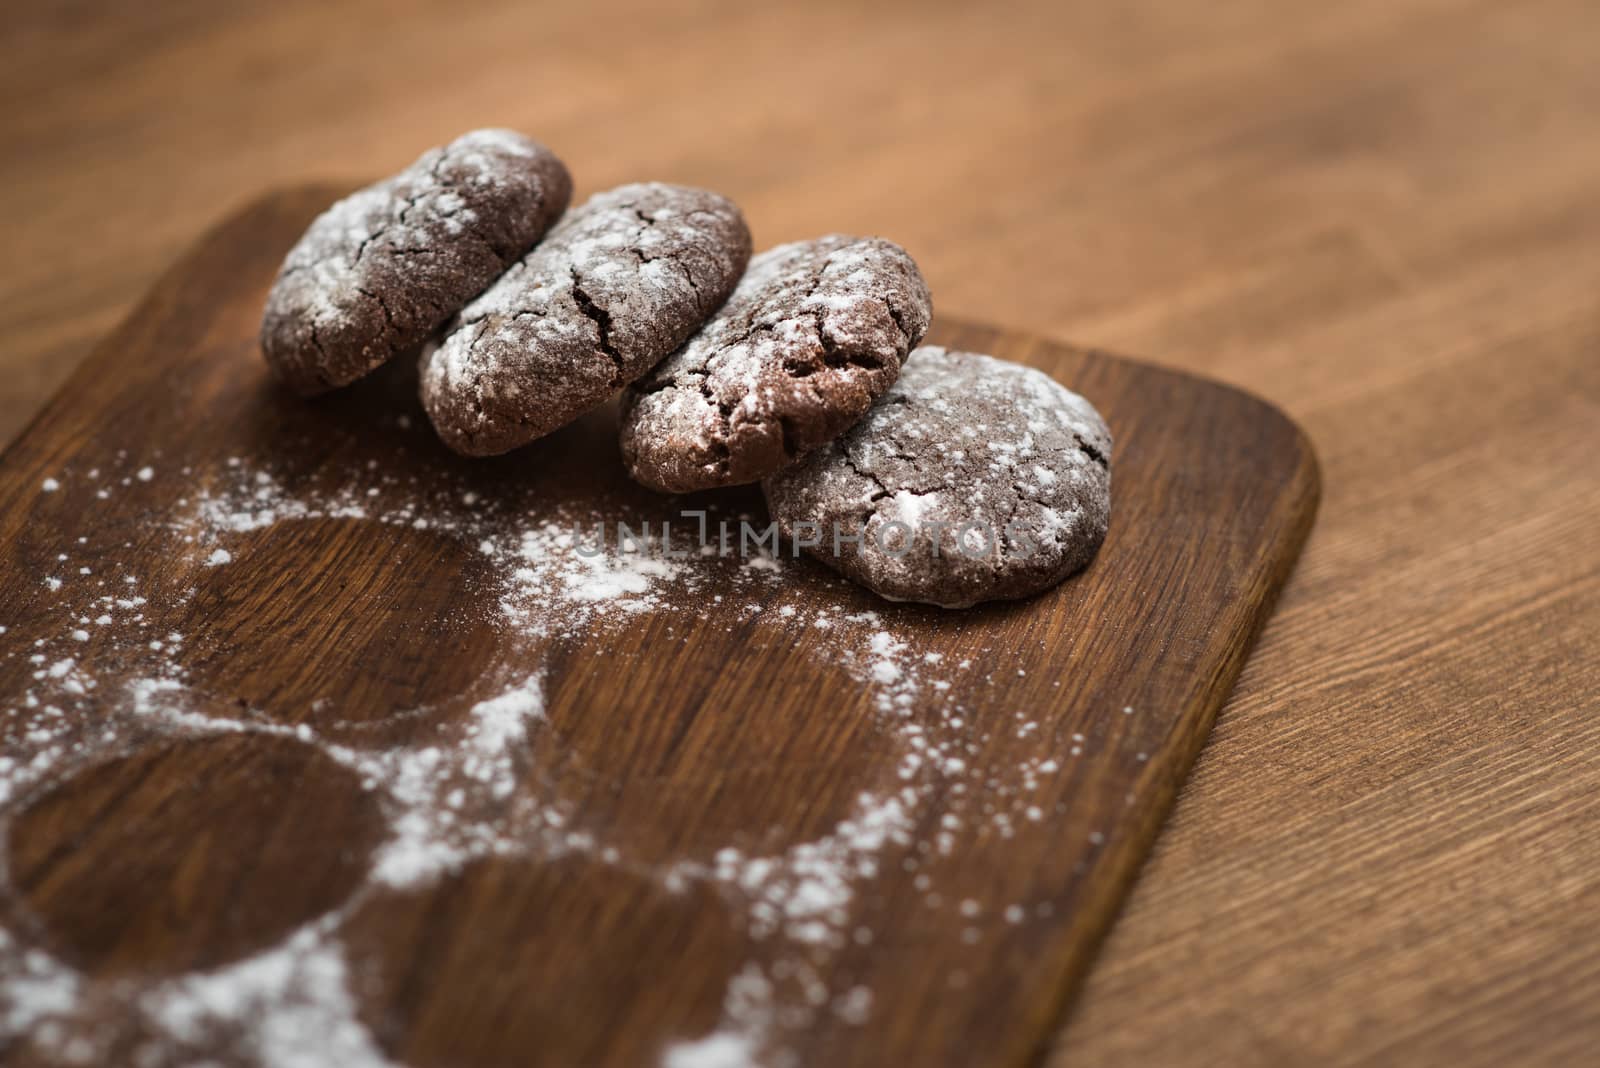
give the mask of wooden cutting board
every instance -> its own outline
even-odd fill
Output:
[[[259,309],[283,252],[337,190],[307,187],[267,196],[224,223],[175,268],[6,453],[0,475],[0,733],[0,813],[6,840],[0,901],[0,1047],[26,1060],[282,1062],[304,1041],[331,1063],[440,1065],[1031,1064],[1056,1026],[1293,564],[1316,512],[1319,475],[1309,442],[1280,412],[1240,391],[1156,367],[986,327],[940,322],[929,339],[1041,366],[1097,404],[1116,436],[1111,533],[1089,571],[1034,601],[957,613],[885,603],[803,559],[633,555],[579,563],[561,531],[597,521],[764,523],[759,495],[749,490],[668,501],[623,476],[607,411],[504,459],[464,462],[433,441],[402,365],[337,396],[306,404],[272,387],[255,347]]]

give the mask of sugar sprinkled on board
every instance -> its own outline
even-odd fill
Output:
[[[862,794],[850,816],[825,837],[795,846],[781,856],[752,858],[729,846],[716,854],[712,871],[719,881],[741,889],[751,897],[751,934],[760,940],[780,931],[798,943],[843,945],[846,908],[854,895],[853,882],[874,869],[872,861],[888,843],[910,845],[911,812],[916,802],[915,792],[909,788],[887,797]]]
[[[663,1068],[749,1068],[756,1063],[754,1046],[749,1036],[725,1032],[716,1032],[700,1040],[677,1043],[668,1048],[663,1059]]]
[[[0,998],[0,1037],[29,1033],[42,1022],[71,1012],[78,1002],[83,982],[77,974],[60,967],[49,955],[39,950],[28,950],[18,945],[8,932],[0,927],[0,975],[4,976],[3,998]]]
[[[340,747],[333,755],[363,775],[373,787],[383,791],[392,834],[376,855],[371,876],[376,883],[400,887],[416,885],[456,868],[475,856],[515,851],[520,837],[536,833],[550,819],[550,810],[527,812],[500,821],[472,819],[472,813],[492,808],[510,795],[517,783],[516,757],[527,745],[529,728],[544,715],[541,680],[533,676],[510,686],[499,695],[473,704],[464,727],[443,743],[374,753]]]
[[[278,1068],[311,1068],[332,1063],[351,1068],[393,1068],[357,1015],[347,979],[347,965],[341,948],[324,925],[312,925],[295,932],[277,947],[233,965],[168,982],[145,998],[146,1013],[174,1036],[190,1045],[203,1046],[211,1031],[236,1028],[240,1020],[251,1020],[246,1045],[260,1063]]]
[[[312,519],[384,524],[453,539],[479,557],[492,581],[485,610],[513,650],[469,707],[423,741],[381,748],[343,744],[312,727],[201,708],[187,678],[187,638],[149,615],[155,588],[117,567],[65,567],[42,583],[62,626],[26,647],[33,686],[1,714],[27,726],[0,760],[0,807],[151,736],[254,732],[292,738],[350,768],[375,795],[389,831],[371,860],[367,887],[418,888],[484,855],[554,856],[575,850],[657,880],[668,891],[696,881],[713,885],[765,952],[739,969],[725,992],[722,1021],[711,1034],[662,1051],[669,1068],[781,1063],[785,1036],[826,1014],[853,1027],[872,1015],[871,987],[831,988],[828,962],[850,944],[870,944],[874,932],[856,915],[863,891],[887,869],[906,872],[927,909],[950,908],[930,873],[965,840],[1009,837],[1053,811],[1041,797],[1061,768],[1064,745],[1043,737],[1034,721],[998,710],[980,723],[955,701],[952,680],[984,669],[924,648],[884,615],[793,596],[787,560],[766,550],[731,566],[694,549],[690,531],[642,515],[599,517],[553,505],[521,514],[458,484],[436,493],[420,489],[367,463],[316,486],[234,456],[197,476],[175,463],[94,470],[80,486],[149,483],[152,500],[168,495],[160,533],[189,567],[231,564],[264,530]],[[573,813],[563,802],[522,792],[527,753],[559,742],[544,722],[544,685],[537,650],[550,638],[593,635],[641,612],[686,611],[703,625],[754,621],[814,644],[866,691],[878,733],[897,755],[895,785],[863,792],[840,821],[773,853],[731,840],[708,860],[644,864],[621,842],[570,832]],[[252,957],[219,970],[145,987],[143,1006],[161,1036],[179,1046],[228,1029],[248,1056],[270,1068],[297,1068],[336,1048],[340,1064],[386,1065],[353,1011],[337,912]],[[0,1037],[47,1022],[58,1029],[57,1053],[84,1039],[85,979],[38,951],[17,946],[0,933]],[[585,539],[582,523],[617,518],[656,521],[657,536],[623,546]],[[1040,738],[1040,752],[1017,767],[994,768],[985,743],[1004,734]],[[73,556],[115,559],[80,536]],[[1025,904],[985,905],[1014,924]],[[106,713],[84,731],[91,700]],[[296,1037],[329,1035],[316,1049]],[[160,599],[192,596],[162,588]]]

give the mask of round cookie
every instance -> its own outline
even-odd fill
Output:
[[[623,186],[597,195],[570,213],[544,240],[450,322],[443,340],[423,352],[420,391],[432,423],[449,448],[468,455],[500,454],[549,433],[610,398],[678,347],[726,300],[750,260],[750,235],[739,209],[723,196],[692,188],[652,183]]]
[[[886,598],[958,608],[989,600],[1024,598],[1047,589],[1091,562],[1105,535],[1109,518],[1111,434],[1090,403],[1039,371],[983,355],[926,346],[914,352],[903,375],[865,418],[843,436],[763,483],[770,512],[783,531],[814,556]]]
[[[856,422],[894,382],[907,355],[926,332],[931,318],[931,296],[914,262],[902,248],[884,239],[831,236],[776,247],[758,256],[726,305],[684,346],[626,393],[620,439],[625,463],[634,480],[660,491],[678,493],[758,481],[831,439]]]
[[[534,244],[567,208],[572,184],[565,166],[544,145],[509,130],[486,129],[469,132],[447,145],[429,150],[406,170],[344,198],[318,217],[287,255],[267,300],[259,337],[263,353],[276,374],[294,390],[309,396],[351,383],[403,351],[416,346]]]

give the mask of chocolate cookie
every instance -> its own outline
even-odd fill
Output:
[[[726,300],[750,260],[750,235],[739,209],[724,197],[700,189],[654,183],[623,186],[597,195],[563,219],[548,237],[453,319],[442,342],[423,352],[420,394],[434,426],[448,446],[466,455],[497,455],[549,433],[611,397],[674,350]]]
[[[259,339],[266,358],[279,377],[301,394],[311,395],[353,382],[399,353],[416,346],[534,244],[566,209],[572,184],[565,166],[544,145],[509,130],[475,130],[440,148],[426,152],[406,170],[344,198],[318,217],[288,254],[267,300]]]
[[[695,337],[626,393],[620,443],[627,468],[635,480],[664,492],[683,492],[758,481],[833,438],[857,421],[896,379],[906,356],[926,332],[932,314],[928,290],[914,262],[901,247],[882,239],[833,235],[778,247],[758,256],[726,305]]]
[[[957,609],[988,600],[1024,598],[1046,589],[1089,564],[1105,536],[1110,511],[1110,433],[1095,408],[1042,372],[986,356],[929,346],[916,350],[904,374],[864,419],[845,435],[763,483],[769,509],[788,538],[840,572],[891,600],[920,601]]]

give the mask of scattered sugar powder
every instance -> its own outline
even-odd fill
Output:
[[[42,1024],[72,1012],[77,1007],[83,982],[77,974],[61,967],[52,957],[37,949],[29,950],[19,946],[9,933],[0,927],[0,976],[4,976],[4,984],[0,988],[0,1038],[31,1033]]]
[[[423,883],[477,856],[515,851],[566,821],[558,806],[526,806],[507,814],[499,808],[517,786],[517,756],[527,749],[529,727],[543,717],[542,690],[537,676],[515,684],[497,696],[474,704],[457,735],[427,746],[377,752],[337,748],[334,756],[360,773],[371,787],[382,790],[392,832],[375,859],[372,878],[379,883],[403,887]]]
[[[663,1062],[664,1068],[750,1068],[757,1063],[755,1059],[756,1050],[749,1035],[718,1032],[700,1040],[674,1044],[667,1049]]]
[[[203,1049],[217,1032],[223,1038],[242,1021],[249,1021],[245,1045],[260,1063],[279,1068],[313,1068],[334,1063],[345,1068],[392,1068],[357,1015],[348,986],[345,956],[327,921],[296,931],[276,948],[220,970],[180,978],[156,988],[142,999],[146,1014],[183,1045]]]
[[[737,971],[724,994],[722,1018],[714,1033],[663,1050],[666,1068],[786,1064],[785,1039],[826,1014],[852,1027],[870,1018],[874,992],[858,985],[833,990],[831,963],[845,947],[874,937],[856,915],[860,897],[887,869],[906,873],[926,909],[943,909],[937,865],[966,841],[1009,837],[1054,811],[1042,797],[1060,772],[1064,746],[998,700],[979,719],[955,703],[952,678],[978,682],[972,657],[951,664],[877,613],[826,606],[790,587],[787,561],[769,552],[731,563],[698,546],[696,524],[636,514],[601,516],[556,505],[520,512],[459,484],[426,488],[367,463],[353,466],[327,488],[311,488],[235,457],[197,473],[174,462],[88,475],[105,486],[137,479],[169,499],[161,534],[171,539],[171,557],[207,567],[231,563],[248,535],[284,523],[321,517],[428,530],[475,550],[494,587],[487,610],[507,641],[476,702],[412,745],[384,748],[345,746],[307,726],[220,716],[189,689],[185,636],[147,618],[149,591],[130,573],[63,566],[43,583],[59,628],[27,642],[0,643],[0,658],[25,657],[31,687],[0,711],[13,728],[0,763],[0,823],[20,800],[90,764],[121,754],[150,736],[254,732],[295,738],[351,769],[375,795],[388,829],[371,865],[368,886],[422,886],[485,854],[553,857],[573,850],[657,880],[667,891],[698,882],[713,887],[764,951]],[[636,613],[671,610],[715,626],[751,621],[785,630],[857,680],[870,698],[874,730],[898,753],[896,784],[861,794],[838,824],[776,853],[752,852],[734,840],[703,861],[643,862],[621,843],[569,831],[575,812],[527,779],[530,753],[559,741],[545,728],[540,648],[552,637],[593,635]],[[104,988],[0,931],[0,1043],[25,1031],[64,1057],[96,1039],[106,997],[123,997],[173,1049],[201,1048],[222,1031],[267,1068],[334,1062],[368,1068],[386,1064],[351,1007],[339,910],[244,962],[152,986]],[[994,766],[987,743],[999,737],[1040,740],[1037,754],[1016,765]],[[621,544],[585,531],[620,519],[647,536]],[[115,546],[94,545],[78,537],[74,555],[113,561]],[[1011,922],[1024,903],[985,905]]]
[[[737,887],[750,896],[751,935],[760,940],[780,931],[795,942],[839,946],[845,941],[846,907],[854,896],[853,883],[877,874],[877,858],[887,844],[910,845],[911,814],[919,799],[910,787],[885,799],[864,793],[858,800],[853,814],[826,837],[798,845],[778,857],[747,858],[730,846],[716,855],[712,874],[723,883]]]
[[[643,546],[618,549],[601,539],[587,541],[570,525],[547,521],[520,532],[514,538],[484,539],[478,548],[492,559],[513,563],[500,605],[505,618],[527,630],[543,633],[554,627],[570,627],[592,621],[595,608],[602,606],[636,614],[657,607],[663,585],[685,576],[680,562],[661,553],[653,554]],[[558,615],[548,611],[552,604],[562,605],[566,611]]]

